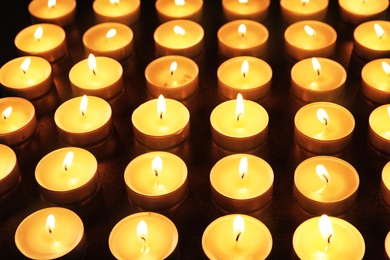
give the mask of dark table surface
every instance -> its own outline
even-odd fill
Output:
[[[99,161],[100,190],[89,202],[68,207],[80,215],[83,221],[88,245],[86,259],[113,259],[108,247],[108,237],[115,224],[126,216],[143,210],[128,202],[123,175],[127,164],[135,157],[150,150],[134,140],[131,121],[132,110],[151,98],[147,92],[144,74],[145,67],[156,58],[152,33],[159,24],[154,6],[154,1],[143,0],[141,4],[141,16],[139,22],[132,26],[135,36],[134,54],[122,64],[124,69],[125,90],[119,97],[110,102],[113,108],[114,132],[102,146],[92,148]],[[205,0],[201,24],[205,31],[205,50],[196,60],[200,69],[200,84],[198,92],[183,102],[189,110],[191,127],[189,140],[171,151],[184,160],[188,168],[188,197],[175,208],[160,212],[174,221],[179,233],[179,250],[181,259],[205,259],[201,244],[201,237],[207,225],[215,219],[228,213],[218,208],[212,200],[210,194],[209,173],[212,167],[218,160],[231,153],[218,147],[212,140],[209,119],[210,114],[214,107],[224,101],[218,93],[216,73],[219,65],[225,60],[218,54],[217,35],[218,28],[225,23],[222,13],[221,1]],[[270,119],[267,141],[259,149],[249,152],[266,160],[273,167],[275,178],[273,195],[270,201],[263,209],[248,214],[257,218],[267,225],[273,237],[273,247],[270,258],[283,259],[293,258],[292,237],[297,225],[314,216],[306,212],[296,203],[292,195],[294,169],[304,160],[314,155],[297,146],[293,134],[295,112],[305,104],[290,94],[290,71],[295,62],[288,58],[284,51],[283,33],[287,26],[281,19],[279,1],[272,0],[268,18],[264,23],[270,33],[268,53],[265,59],[274,69],[271,94],[259,102],[268,112]],[[338,31],[337,50],[334,59],[342,64],[348,73],[345,96],[336,102],[346,107],[355,117],[356,125],[352,144],[344,151],[336,156],[347,161],[355,167],[361,177],[357,200],[353,207],[340,217],[354,225],[363,235],[366,245],[365,259],[385,259],[384,240],[390,228],[390,208],[384,204],[379,192],[382,167],[389,161],[389,156],[376,151],[367,140],[368,115],[379,105],[370,102],[362,96],[360,72],[366,62],[356,57],[353,51],[353,28],[340,21],[337,1],[331,1],[326,21]],[[54,80],[53,91],[43,98],[34,102],[38,116],[38,130],[33,139],[23,145],[14,148],[17,154],[22,177],[14,191],[0,198],[0,259],[14,259],[22,257],[14,243],[14,233],[20,222],[27,216],[37,210],[52,205],[41,198],[34,176],[35,166],[44,155],[66,145],[59,140],[53,118],[54,111],[63,102],[71,97],[68,72],[75,63],[85,58],[81,39],[84,32],[96,23],[92,8],[92,0],[77,1],[77,18],[74,25],[66,29],[69,52],[65,58],[53,64]],[[16,34],[31,23],[27,7],[29,0],[17,1],[6,0],[0,2],[1,18],[0,65],[18,56],[13,40]]]

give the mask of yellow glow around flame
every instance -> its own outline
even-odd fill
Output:
[[[106,33],[106,37],[107,39],[111,39],[116,36],[117,33],[116,29],[113,28],[111,29]]]
[[[55,218],[53,214],[49,214],[47,218],[45,227],[46,231],[49,235],[52,235],[54,231],[55,227]]]
[[[80,111],[81,115],[85,117],[86,115],[86,113],[88,105],[88,99],[86,95],[84,95],[81,100],[80,105]]]
[[[237,94],[236,105],[236,120],[239,121],[240,121],[240,119],[244,114],[244,103],[243,98],[241,93],[239,93]]]
[[[30,66],[31,62],[31,57],[30,59],[29,57],[25,59],[21,65],[20,68],[23,74],[26,74]]]
[[[385,73],[389,75],[390,77],[390,66],[387,62],[383,61],[382,63],[382,67]]]
[[[304,28],[305,32],[311,37],[315,37],[316,35],[316,31],[311,27],[307,25],[305,25]]]
[[[177,69],[177,62],[175,61],[171,63],[170,68],[170,75],[173,76]]]
[[[48,0],[48,7],[51,8],[55,7],[56,3],[56,0]]]
[[[12,111],[12,106],[10,106],[6,108],[2,113],[3,120],[4,119],[6,119],[11,115]]]
[[[327,215],[323,214],[320,218],[318,224],[320,232],[324,240],[328,245],[332,242],[334,235],[333,227],[330,219]],[[328,246],[325,248],[329,248]]]
[[[162,158],[159,156],[155,156],[157,157],[153,158],[152,163],[152,170],[154,174],[155,174],[157,178],[160,173],[161,173],[163,164]]]
[[[244,61],[243,62],[241,68],[241,72],[243,77],[247,77],[246,76],[249,70],[249,64],[246,60]]]
[[[316,172],[319,177],[323,182],[327,184],[328,183],[330,182],[330,176],[327,170],[324,165],[320,164],[319,163],[316,167]]]
[[[178,35],[183,36],[185,35],[185,29],[179,26],[174,26],[174,33]]]
[[[74,155],[75,154],[71,151],[67,153],[65,157],[62,165],[64,170],[67,171],[70,167],[73,161]]]
[[[239,174],[241,179],[244,179],[245,175],[246,176],[248,169],[248,161],[247,156],[246,158],[245,156],[241,158],[239,165]]]
[[[322,68],[317,58],[313,57],[312,60],[312,64],[313,68],[317,75],[317,76],[321,76],[320,75],[322,72]]]
[[[375,31],[379,38],[380,39],[381,39],[386,36],[386,32],[384,30],[379,24],[375,23],[374,26]]]
[[[90,55],[89,53],[88,60],[88,65],[91,72],[95,75],[97,74],[97,66],[95,56],[91,53]]]
[[[247,4],[248,2],[248,0],[239,0],[237,1],[241,4]]]
[[[175,0],[175,4],[178,6],[184,6],[185,4],[185,0]]]
[[[164,115],[165,117],[166,109],[166,104],[164,96],[161,93],[158,98],[157,105],[157,114],[161,120],[162,118],[163,120]]]
[[[329,119],[328,115],[324,109],[321,108],[317,110],[317,119],[326,126],[327,125],[329,124]]]
[[[38,41],[40,41],[43,35],[43,29],[40,25],[35,31],[34,34],[34,38]]]
[[[110,0],[110,3],[114,5],[118,5],[120,1],[121,0]]]
[[[310,0],[301,0],[302,5],[304,6],[309,3],[310,3]]]
[[[246,24],[240,24],[238,28],[238,32],[243,38],[246,34],[247,29],[245,25]]]
[[[244,235],[245,224],[243,219],[241,215],[238,215],[234,218],[233,223],[233,229],[234,239],[237,243],[238,242],[240,238]]]

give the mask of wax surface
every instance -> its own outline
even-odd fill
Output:
[[[280,0],[280,3],[281,7],[291,12],[302,15],[307,15],[318,12],[328,7],[328,0],[310,0],[310,2],[304,5],[302,4],[302,0]]]
[[[5,145],[1,144],[0,145],[0,155],[1,153],[0,160],[0,181],[9,175],[15,167],[17,163],[17,158],[15,152],[9,147]]]
[[[19,130],[31,122],[35,116],[35,110],[33,105],[29,101],[22,98],[12,97],[4,98],[0,99],[0,113],[1,113],[10,106],[12,107],[12,111],[10,115],[7,119],[0,117],[0,134],[8,134]]]
[[[379,13],[385,11],[389,5],[389,1],[387,0],[366,0],[364,4],[362,0],[351,1],[349,0],[339,0],[339,3],[340,7],[341,7],[349,12],[354,14],[367,16]]]
[[[355,40],[361,45],[367,48],[372,50],[383,51],[390,51],[390,37],[387,37],[390,33],[390,21],[370,21],[359,25],[354,31],[353,35]],[[374,26],[375,23],[379,24],[382,28],[388,35],[384,37],[380,38],[375,31]]]
[[[201,0],[185,0],[185,4],[183,5],[176,5],[174,0],[157,0],[156,3],[156,7],[157,11],[167,16],[172,17],[178,19],[189,16],[195,13],[200,11],[203,5],[203,1]]]
[[[120,0],[118,4],[117,5],[113,4],[111,4],[109,0],[95,0],[93,4],[93,10],[103,16],[112,17],[118,17],[126,15],[135,12],[139,9],[140,5],[140,0]]]
[[[381,93],[383,93],[390,94],[390,75],[383,70],[382,66],[382,62],[387,62],[390,66],[390,58],[386,58],[388,59],[377,59],[370,62],[366,64],[363,68],[361,72],[362,79],[369,87],[374,89]]]

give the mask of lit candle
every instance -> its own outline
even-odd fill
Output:
[[[363,68],[361,72],[362,82],[362,93],[370,100],[376,103],[383,104],[390,103],[390,58],[385,59],[377,59],[367,63]]]
[[[119,61],[124,59],[130,56],[133,51],[133,32],[130,27],[124,24],[112,22],[98,24],[92,27],[85,32],[82,39],[86,53],[91,53],[97,56],[104,56],[112,58]]]
[[[390,232],[389,232],[386,237],[385,240],[385,250],[388,257],[389,259],[390,257]]]
[[[284,35],[286,47],[286,51],[289,56],[296,60],[300,60],[311,57],[330,57],[334,55],[336,45],[337,35],[336,31],[329,25],[325,23],[318,21],[301,21],[293,24],[288,27],[285,31]]]
[[[172,20],[162,24],[156,29],[154,33],[154,37],[156,52],[157,56],[174,55],[179,55],[186,56],[190,58],[193,58],[199,55],[203,50],[203,43],[204,31],[202,27],[197,23],[189,20]]]
[[[42,158],[37,165],[35,171],[35,178],[39,186],[40,192],[45,199],[50,202],[56,204],[72,204],[84,201],[92,195],[97,189],[99,185],[99,177],[97,173],[97,159],[89,152],[81,148],[73,147],[67,147],[53,151]]]
[[[369,117],[369,121],[368,138],[371,144],[378,150],[387,154],[390,154],[390,146],[389,148],[390,140],[390,105],[386,104],[378,107],[372,111]]]
[[[220,27],[217,34],[219,50],[222,55],[227,58],[231,58],[237,56],[250,56],[261,57],[265,55],[266,51],[269,34],[267,28],[263,25],[255,21],[247,20],[236,20],[227,23]]]
[[[280,0],[281,12],[284,21],[290,24],[300,21],[305,20],[317,20],[324,21],[326,16],[328,5],[328,0]]]
[[[137,205],[144,209],[156,210],[161,209],[166,209],[174,206],[184,199],[187,189],[187,168],[185,162],[179,157],[171,153],[158,151],[160,152],[151,152],[140,155],[131,161],[125,169],[124,177],[127,189],[129,199]]]
[[[296,63],[291,70],[291,81],[292,93],[297,97],[305,102],[322,101],[335,101],[339,99],[344,95],[345,83],[347,76],[345,69],[337,62],[326,58],[307,58]]]
[[[359,231],[352,225],[343,219],[323,215],[320,217],[311,218],[302,223],[295,231],[293,237],[293,247],[296,254],[300,259],[363,259],[365,251],[365,243],[363,238]]]
[[[96,96],[108,100],[118,95],[123,90],[123,81],[122,77],[123,69],[120,63],[112,58],[104,57],[96,57],[91,53],[88,58],[79,62],[72,67],[69,73],[69,77],[73,93],[74,96],[87,95]]]
[[[76,11],[76,0],[58,0],[60,1],[52,0],[35,0],[30,2],[28,9],[31,15],[36,22],[41,23],[53,23],[58,25],[64,27],[68,26],[72,24],[74,20]]]
[[[366,60],[372,60],[380,58],[384,58],[389,57],[390,53],[390,21],[370,21],[359,25],[354,31],[354,52],[360,57]]]
[[[267,62],[264,61],[255,57],[245,56],[241,56],[239,57],[231,58],[220,65],[217,72],[219,92],[227,99],[232,99],[236,98],[238,93],[242,94],[243,98],[256,101],[261,99],[268,95],[271,87],[272,69]]]
[[[313,214],[322,214],[339,215],[345,212],[352,207],[356,199],[359,183],[359,176],[354,167],[347,162],[336,157],[324,156],[316,156],[308,159],[299,164],[296,169],[294,175],[294,189],[293,193],[294,197],[300,206],[307,211]]]
[[[377,19],[385,19],[386,10],[389,5],[389,0],[356,0],[352,1],[348,0],[339,0],[340,11],[340,15],[342,20],[353,25],[358,25],[364,22]]]
[[[265,20],[267,16],[268,11],[270,4],[270,0],[260,0],[262,1],[254,0],[222,0],[222,4],[224,16],[225,16],[226,20],[231,21],[241,19],[255,20],[256,21],[261,22]]]
[[[66,35],[64,29],[57,25],[53,24],[36,24],[27,27],[20,31],[16,36],[14,41],[17,48],[22,55],[26,55],[39,56],[46,59],[50,62],[53,62],[61,58],[65,55],[67,51],[66,40]]]
[[[108,242],[110,250],[114,257],[118,259],[166,259],[169,257],[174,257],[178,241],[178,232],[173,222],[166,217],[160,214],[152,212],[140,212],[126,217],[118,222],[111,231]]]
[[[161,57],[151,62],[145,69],[145,75],[147,87],[152,96],[156,98],[162,93],[165,97],[180,100],[185,99],[195,93],[198,88],[198,79],[199,69],[197,65],[193,60],[183,56],[171,55]]]
[[[0,143],[10,146],[15,146],[27,141],[29,139],[36,133],[37,129],[37,121],[35,113],[35,109],[32,103],[25,99],[17,97],[7,97],[0,99],[0,111],[1,115],[0,120]]]
[[[53,84],[52,77],[52,69],[50,63],[46,60],[40,57],[30,56],[24,56],[12,60],[3,65],[0,70],[0,82],[6,92],[13,96],[17,96],[32,100],[40,97],[49,92]]]
[[[230,212],[252,212],[261,208],[267,204],[272,195],[274,175],[271,167],[267,162],[260,158],[249,154],[232,154],[234,155],[227,156],[218,161],[213,167],[210,172],[211,194],[218,205]]]
[[[68,209],[57,207],[51,207],[39,210],[26,217],[19,225],[15,234],[15,243],[20,252],[27,257],[33,259],[56,259],[62,257],[73,259],[77,259],[82,258],[86,246],[85,241],[84,226],[82,221],[79,216],[72,211]]]
[[[0,160],[0,196],[7,193],[9,191],[17,184],[20,178],[20,174],[16,155],[14,151],[9,147],[5,145],[0,144],[0,155],[1,153]]]
[[[115,22],[122,23],[128,25],[134,24],[138,19],[140,15],[140,0],[95,0],[92,5],[95,15],[96,19],[98,23],[111,22]]]
[[[212,137],[217,144],[223,148],[232,151],[250,151],[260,146],[265,141],[267,134],[269,117],[267,111],[262,106],[255,102],[248,100],[243,100],[241,95],[239,93],[236,100],[230,100],[222,103],[215,108],[212,112],[210,118],[212,129]]]
[[[320,154],[335,154],[341,152],[350,144],[355,126],[355,121],[353,115],[346,109],[338,104],[327,102],[316,102],[303,106],[296,114],[294,120],[295,125],[294,132],[296,142],[303,148],[313,153]]]
[[[157,0],[155,5],[160,22],[165,22],[170,20],[179,19],[184,19],[191,20],[196,22],[200,22],[202,14],[203,0]]]
[[[390,206],[390,162],[383,167],[381,177],[380,192],[383,199],[385,203],[389,206]],[[390,247],[386,248],[387,249],[385,250],[390,249]]]
[[[104,140],[111,133],[112,125],[112,111],[108,102],[98,97],[90,96],[85,96],[81,97],[77,97],[64,102],[56,111],[54,117],[59,136],[62,140],[71,145],[80,146],[90,146],[98,143]]]
[[[205,230],[202,237],[202,248],[207,257],[212,260],[223,259],[266,259],[269,255],[272,249],[273,242],[271,234],[268,228],[260,221],[248,215],[232,215],[226,215],[211,222]]]
[[[172,99],[165,99],[161,94],[158,99],[155,99],[145,102],[135,109],[132,115],[132,119],[134,135],[137,140],[149,148],[155,150],[164,150],[178,145],[185,141],[189,135],[190,125],[189,120],[190,114],[187,108],[181,103]]]

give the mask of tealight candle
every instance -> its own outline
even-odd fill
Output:
[[[385,153],[390,154],[390,146],[389,148],[390,140],[390,105],[386,104],[379,107],[372,111],[369,117],[369,121],[368,138],[371,144],[380,151]]]
[[[98,97],[90,96],[83,96],[70,99],[57,108],[54,117],[59,136],[62,140],[71,145],[80,146],[90,146],[98,143],[104,140],[111,133],[112,125],[112,111],[108,102]]]
[[[69,77],[73,93],[74,96],[87,95],[100,97],[107,100],[111,99],[119,94],[123,88],[123,78],[122,80],[123,69],[120,63],[112,58],[104,57],[96,57],[91,53],[88,58],[79,62],[72,67],[69,73]]]
[[[97,161],[93,154],[81,148],[73,147],[66,147],[53,151],[42,158],[37,165],[35,171],[35,177],[39,187],[41,195],[48,201],[55,204],[74,204],[85,200],[91,196],[97,189],[99,185],[99,177],[97,173]]]
[[[292,93],[297,97],[305,102],[322,101],[334,101],[339,99],[344,94],[345,84],[347,74],[344,68],[338,62],[325,58],[307,58],[296,63],[291,70],[291,81]]]
[[[175,251],[178,243],[178,232],[176,227],[172,221],[166,217],[160,214],[152,212],[140,212],[126,217],[121,220],[115,225],[110,234],[108,243],[111,252],[115,258],[120,259],[166,259],[175,255]]]
[[[356,199],[359,183],[359,176],[354,167],[347,162],[338,158],[329,156],[316,156],[308,159],[299,164],[296,169],[294,175],[294,197],[300,206],[307,211],[314,214],[322,214],[339,215],[345,212],[352,207]]]
[[[98,23],[111,22],[115,22],[122,23],[128,25],[134,24],[138,19],[140,15],[140,0],[95,0],[92,5],[95,15],[96,19]]]
[[[171,55],[161,57],[151,62],[145,69],[145,75],[147,87],[153,97],[158,97],[161,93],[165,97],[180,100],[185,99],[195,93],[198,88],[198,79],[199,69],[197,65],[193,60],[183,56]]]
[[[162,24],[156,29],[154,33],[154,37],[156,52],[157,56],[174,55],[179,55],[186,56],[192,58],[199,56],[203,49],[203,43],[204,31],[202,27],[197,23],[189,20],[172,20]]]
[[[222,55],[227,58],[231,58],[237,56],[251,56],[260,57],[264,56],[266,51],[269,34],[267,28],[263,25],[255,21],[249,20],[235,20],[225,24],[219,29],[217,33],[219,50]]]
[[[390,37],[386,34],[390,34],[390,21],[370,21],[359,25],[354,31],[354,52],[360,57],[366,60],[372,60],[380,58],[384,58],[389,57],[390,53]]]
[[[380,192],[383,199],[385,203],[389,206],[390,206],[390,162],[383,167],[381,177]],[[389,248],[386,249],[390,249],[390,246]]]
[[[15,97],[0,98],[0,111],[1,115],[0,122],[0,143],[4,144],[8,146],[15,146],[27,141],[29,139],[36,133],[37,129],[37,121],[35,113],[35,109],[32,103],[27,100],[23,98]]]
[[[208,225],[202,236],[202,248],[207,257],[212,260],[223,259],[266,259],[271,252],[273,243],[272,236],[268,228],[260,221],[248,215],[239,215],[233,214],[218,218]]]
[[[105,56],[119,61],[124,59],[130,56],[133,51],[133,32],[130,27],[124,24],[111,22],[104,23],[98,24],[92,27],[85,32],[82,39],[86,53],[91,53],[97,56]]]
[[[133,130],[135,138],[140,142],[149,148],[155,150],[164,150],[178,145],[185,141],[189,135],[190,125],[189,120],[190,114],[187,108],[181,102],[171,99],[165,99],[161,94],[158,99],[155,99],[145,102],[135,109],[132,115]]]
[[[334,54],[336,45],[337,35],[336,31],[329,25],[325,23],[319,21],[309,20],[297,22],[288,27],[285,31],[284,35],[286,47],[286,53],[292,58],[296,60],[300,60],[311,57],[330,57]]]
[[[284,21],[290,24],[300,21],[305,20],[317,20],[324,21],[326,16],[328,5],[328,0],[280,0],[281,12]]]
[[[19,225],[15,234],[15,243],[20,252],[27,257],[33,259],[56,259],[62,257],[73,259],[78,259],[83,257],[83,251],[85,244],[84,226],[82,221],[79,216],[69,209],[57,207],[50,207],[36,211],[24,219]]]
[[[390,232],[386,235],[385,242],[385,250],[388,257],[389,259],[390,257]]]
[[[53,23],[58,25],[64,27],[68,26],[72,24],[74,20],[76,11],[76,0],[59,0],[58,2],[55,0],[35,0],[30,2],[28,9],[31,15],[36,22],[41,23]]]
[[[7,193],[9,191],[16,185],[20,178],[20,174],[16,155],[14,151],[9,147],[5,145],[0,144],[0,155],[1,153],[0,162],[0,196]]]
[[[239,57],[231,58],[220,65],[217,71],[219,92],[227,99],[232,99],[236,98],[238,93],[242,94],[243,98],[256,101],[261,99],[268,95],[271,87],[272,69],[267,62],[264,61],[255,57],[245,56],[241,56]]]
[[[158,151],[160,152],[151,152],[140,155],[131,161],[125,169],[124,177],[127,189],[129,199],[137,205],[145,209],[166,209],[172,207],[180,202],[185,196],[187,189],[187,168],[185,162],[179,157],[171,153]]]
[[[361,72],[362,84],[362,93],[370,100],[376,103],[383,104],[390,103],[390,58],[385,59],[377,59],[367,63],[363,68]]]
[[[53,24],[37,24],[29,26],[20,31],[16,36],[14,42],[17,48],[22,55],[26,55],[39,56],[46,59],[50,62],[53,62],[59,59],[65,55],[67,51],[66,40],[66,35],[64,30],[60,26]]]
[[[163,22],[176,19],[184,19],[191,20],[196,22],[200,22],[202,14],[203,0],[157,0],[155,4],[159,20]]]
[[[311,218],[302,223],[295,231],[293,237],[293,247],[296,254],[300,259],[363,259],[365,251],[365,243],[363,238],[359,231],[354,226],[342,219],[334,217],[324,216]]]
[[[30,56],[24,56],[12,60],[3,65],[0,70],[0,83],[10,95],[22,97],[30,100],[38,98],[49,92],[53,84],[52,77],[52,69],[50,63],[46,60],[40,57]]]
[[[389,0],[357,0],[353,1],[345,0],[339,0],[340,11],[340,15],[342,20],[353,25],[358,25],[364,22],[372,20],[384,18],[387,9],[389,5]]]
[[[270,4],[270,0],[252,1],[254,0],[222,0],[222,6],[224,15],[226,20],[231,21],[240,19],[244,19],[253,20],[261,22],[265,20],[267,16],[268,11]]]
[[[295,125],[294,132],[296,142],[305,149],[313,153],[320,154],[335,154],[341,152],[350,144],[355,126],[355,121],[353,115],[346,109],[338,104],[327,102],[316,102],[303,106],[296,114],[294,120]]]
[[[212,137],[217,144],[223,148],[232,151],[250,151],[260,146],[265,141],[267,133],[269,117],[267,111],[262,106],[255,102],[248,100],[243,100],[241,94],[237,95],[237,100],[230,100],[222,103],[215,108],[212,112],[210,118],[212,129]]]
[[[271,167],[267,162],[260,158],[249,154],[232,154],[234,155],[227,156],[218,161],[212,168],[210,173],[211,193],[218,205],[230,212],[250,212],[258,210],[267,204],[272,195],[274,175]]]

